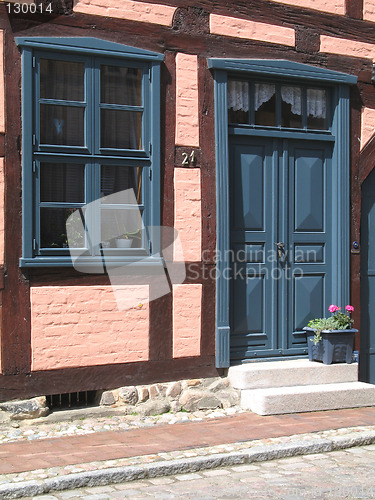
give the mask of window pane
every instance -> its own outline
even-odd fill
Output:
[[[282,126],[292,128],[302,128],[302,92],[301,88],[297,87],[289,86],[282,86],[281,89],[282,118]]]
[[[141,239],[143,227],[142,222],[141,211],[138,209],[103,209],[101,212],[101,234],[102,246],[105,248],[127,248],[125,247],[137,248],[141,247],[142,239]],[[122,240],[129,240],[127,243]]]
[[[41,144],[80,146],[84,146],[84,108],[80,107],[63,106],[40,104],[40,140]]]
[[[40,202],[65,202],[84,203],[85,199],[84,186],[84,165],[57,163],[41,163],[40,168]]]
[[[118,66],[113,66],[101,65],[101,102],[104,103],[140,106],[142,105],[142,71],[138,68],[126,68]]]
[[[130,167],[107,165],[101,165],[101,193],[102,203],[135,203],[142,204],[142,191],[141,187],[142,173],[142,167]],[[126,190],[131,190],[130,195]],[[117,193],[117,196],[110,196]]]
[[[309,129],[328,130],[327,107],[327,93],[325,89],[307,89],[307,128]]]
[[[229,123],[249,124],[249,86],[248,82],[242,81],[232,80],[228,80],[228,119]]]
[[[40,59],[40,98],[51,99],[79,101],[84,101],[84,64],[79,62],[73,62],[45,59]]]
[[[142,112],[136,112],[106,109],[101,109],[101,148],[126,149],[142,149]]]
[[[68,248],[67,228],[66,225],[71,223],[67,220],[71,214],[80,209],[70,208],[40,208],[40,216],[41,248]],[[85,241],[84,224],[74,224],[74,228],[70,232],[69,242],[73,248],[81,248],[85,246]]]
[[[276,100],[275,85],[262,83],[263,84],[255,84],[254,106],[255,112],[255,125],[272,126],[276,126]]]

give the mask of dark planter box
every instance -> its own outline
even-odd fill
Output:
[[[308,327],[305,327],[306,335],[307,338],[309,361],[321,361],[325,364],[340,363],[352,363],[352,359],[354,340],[354,335],[359,331],[355,329],[339,330],[329,332],[322,332],[321,334],[322,340],[315,345],[312,341],[315,334],[314,330]]]

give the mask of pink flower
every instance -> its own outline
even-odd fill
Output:
[[[329,311],[329,312],[333,313],[341,309],[337,306],[332,304],[333,305],[330,305],[328,309]]]
[[[348,305],[344,308],[349,312],[350,312],[350,313],[354,311],[354,307],[350,305]]]

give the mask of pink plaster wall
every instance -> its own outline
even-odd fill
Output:
[[[171,26],[173,17],[176,7],[165,5],[129,0],[78,0],[73,8],[74,12],[108,17],[125,19],[150,23],[166,26]]]
[[[183,285],[173,285],[173,358],[181,357],[198,356],[201,354],[200,344],[201,340],[201,317],[202,311],[201,307],[202,299],[202,284],[183,284]]]
[[[199,146],[199,128],[198,105],[199,100],[198,89],[198,59],[196,55],[190,55],[181,53],[177,53],[176,58],[176,135],[175,140],[177,145],[190,146]]]
[[[361,150],[375,133],[375,109],[367,108],[363,107],[361,115]]]
[[[31,287],[31,323],[32,371],[60,368],[144,361],[148,360],[149,332],[149,309],[148,302],[124,311],[119,311],[111,286],[44,286],[42,287]],[[132,287],[129,286],[129,294],[132,295]]]
[[[339,15],[345,15],[346,11],[345,0],[329,0],[331,1],[323,0],[270,0],[276,2],[293,6],[307,8]]]
[[[291,46],[295,46],[295,29],[259,22],[224,16],[214,14],[210,14],[210,32],[214,34],[240,38],[263,41],[266,42]]]
[[[0,330],[0,373],[2,373],[2,361],[1,357],[2,349],[2,341],[1,328]],[[0,324],[2,324],[2,291],[0,291]]]
[[[320,38],[320,51],[330,53],[364,58],[375,59],[375,44],[373,44],[356,41],[331,36],[321,35]]]
[[[178,231],[181,243],[184,259],[186,262],[195,261],[201,261],[201,227],[202,223],[201,216],[201,180],[200,169],[196,168],[174,168],[174,228]],[[174,251],[174,260],[180,260],[181,253]]]
[[[0,30],[0,133],[5,133],[5,102],[4,81],[4,35],[3,30]]]
[[[364,0],[363,5],[363,19],[367,21],[375,22],[375,0]]]
[[[4,209],[4,158],[0,158],[0,265],[4,265],[4,231],[5,227],[4,226],[5,222]]]

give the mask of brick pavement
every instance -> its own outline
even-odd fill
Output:
[[[84,435],[6,443],[0,446],[0,474],[18,473],[39,469],[115,459],[195,448],[199,446],[207,446],[308,433],[348,427],[375,425],[375,407],[273,416],[261,416],[251,413],[243,413],[232,416],[198,422],[189,422],[170,425],[161,425],[150,428],[141,428],[124,431],[110,431]]]

